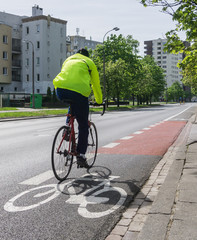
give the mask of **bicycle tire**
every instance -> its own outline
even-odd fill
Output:
[[[98,136],[96,127],[94,123],[92,122],[90,122],[89,125],[88,143],[86,154],[87,162],[90,168],[91,167],[94,165],[97,155],[98,145]]]
[[[73,155],[69,154],[68,155],[69,141],[64,140],[64,132],[66,128],[66,126],[63,126],[59,128],[54,138],[53,142],[51,155],[52,167],[53,172],[56,178],[60,181],[61,181],[65,180],[68,176],[72,167],[73,161]],[[57,151],[59,147],[59,152],[57,152]]]

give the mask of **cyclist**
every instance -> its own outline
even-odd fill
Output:
[[[79,132],[77,148],[77,164],[81,167],[89,168],[86,160],[85,155],[87,149],[88,139],[88,121],[89,109],[88,98],[91,92],[91,87],[92,87],[96,102],[101,105],[102,101],[102,93],[100,85],[99,75],[96,66],[93,61],[89,57],[89,52],[85,49],[82,48],[75,54],[67,58],[64,62],[62,66],[61,72],[57,75],[53,81],[53,84],[56,90],[57,95],[60,100],[71,100],[71,107],[74,114],[78,123],[79,128]]]

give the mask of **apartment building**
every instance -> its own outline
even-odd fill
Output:
[[[0,12],[0,92],[13,92],[22,91],[22,76],[21,71],[22,73],[21,58],[21,46],[22,24],[22,20],[21,22],[22,17],[10,14],[4,12]]]
[[[34,92],[44,94],[47,92],[47,88],[49,87],[53,88],[52,80],[57,75],[61,68],[62,64],[66,57],[66,35],[67,21],[43,15],[43,9],[36,5],[32,7],[32,17],[23,16],[19,16],[3,12],[0,12],[0,91],[6,93],[32,93],[32,84],[34,81]]]
[[[94,50],[98,44],[102,44],[102,43],[97,41],[93,41],[91,37],[89,38],[91,39],[86,39],[85,37],[78,35],[78,31],[77,29],[77,34],[73,36],[68,36],[67,39],[67,57],[68,57],[76,53],[79,49],[84,48],[90,49]]]
[[[23,51],[23,88],[25,92],[31,92],[32,88],[32,69],[34,72],[34,83],[35,93],[46,93],[49,86],[53,90],[53,86],[52,81],[56,75],[60,72],[63,61],[66,59],[66,29],[67,21],[59,19],[53,18],[50,16],[44,16],[41,9],[36,6],[32,10],[33,16],[31,17],[22,19],[22,35],[23,43],[22,47]],[[32,64],[32,55],[34,55],[34,67]]]
[[[160,67],[164,69],[164,72],[166,76],[166,79],[167,87],[170,87],[173,83],[177,81],[181,83],[182,76],[181,75],[181,68],[180,70],[177,66],[178,62],[182,60],[184,56],[180,53],[176,54],[171,54],[164,52],[164,46],[167,40],[165,39],[160,39],[159,37],[159,39],[147,41],[144,42],[145,48],[144,54],[146,55],[150,55],[154,58],[156,62]]]

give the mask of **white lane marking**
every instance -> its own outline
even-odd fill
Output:
[[[150,130],[152,128],[144,128],[141,130]]]
[[[120,144],[121,143],[112,143],[108,144],[102,147],[105,148],[112,148]]]
[[[54,177],[53,171],[52,170],[48,170],[50,171],[47,171],[31,178],[24,181],[18,184],[29,185],[38,185]]]
[[[122,138],[120,139],[122,140],[128,140],[134,137],[135,136],[126,136]]]
[[[140,134],[144,132],[142,131],[137,131],[132,134]]]
[[[148,126],[151,127],[151,128],[157,126],[155,124],[153,125]]]
[[[181,114],[193,106],[190,106],[181,112],[170,117],[164,120],[165,121],[167,121]]]

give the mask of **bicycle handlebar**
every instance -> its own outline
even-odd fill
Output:
[[[99,104],[95,102],[89,102],[89,105],[96,106],[103,106],[103,110],[101,114],[101,116],[103,116],[105,112],[106,108],[106,102],[104,99],[103,103]]]

